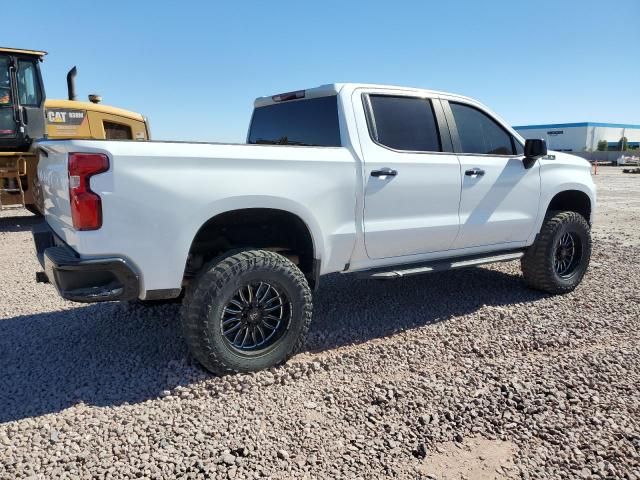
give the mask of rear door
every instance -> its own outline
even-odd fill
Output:
[[[539,162],[525,166],[522,144],[493,116],[479,106],[465,101],[451,99],[442,103],[452,132],[453,144],[461,164],[462,184],[460,207],[460,232],[453,246],[456,249],[526,241],[533,229],[537,218],[540,190]]]
[[[364,159],[365,200],[364,205],[364,231],[366,251],[369,258],[399,257],[446,250],[451,246],[459,230],[458,210],[460,197],[461,179],[459,162],[455,154],[451,153],[451,141],[440,102],[437,98],[421,97],[411,93],[387,91],[368,91],[357,89],[353,98],[360,141]]]

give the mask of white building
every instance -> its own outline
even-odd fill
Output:
[[[617,150],[620,139],[626,137],[630,148],[640,148],[640,125],[591,122],[577,123],[534,125],[517,126],[513,128],[525,138],[544,138],[547,142],[549,149],[559,151],[570,151],[574,152],[597,151],[599,141],[605,140],[608,144],[608,150]]]

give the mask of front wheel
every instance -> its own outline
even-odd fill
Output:
[[[302,347],[311,322],[312,310],[312,300],[310,288],[304,275],[290,260],[274,252],[259,250],[247,250],[226,257],[214,262],[203,268],[183,301],[182,322],[184,335],[191,352],[206,369],[217,374],[256,371],[283,363]]]
[[[590,260],[592,244],[589,225],[584,217],[576,212],[565,211],[553,213],[547,217],[535,242],[527,251],[521,261],[522,272],[527,283],[533,288],[555,294],[567,293],[575,289],[580,283],[586,272]]]

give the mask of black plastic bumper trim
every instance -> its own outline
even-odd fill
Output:
[[[38,258],[45,271],[46,276],[50,282],[54,284],[62,297],[72,301],[86,303],[120,300],[131,300],[139,297],[139,276],[126,259],[119,257],[103,257],[83,259],[70,247],[54,234],[48,225],[44,224],[34,228],[33,235]]]

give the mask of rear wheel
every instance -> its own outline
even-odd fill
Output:
[[[591,243],[590,228],[585,218],[575,212],[567,211],[563,212],[553,212],[547,217],[535,242],[527,251],[521,261],[524,278],[531,287],[551,293],[558,294],[570,292],[580,284],[589,264],[591,252]]]
[[[183,331],[191,352],[204,367],[213,372],[219,374],[260,370],[283,363],[302,347],[311,322],[312,308],[311,292],[305,276],[290,260],[274,252],[258,250],[250,250],[237,253],[209,264],[199,275],[184,300],[182,314]]]

